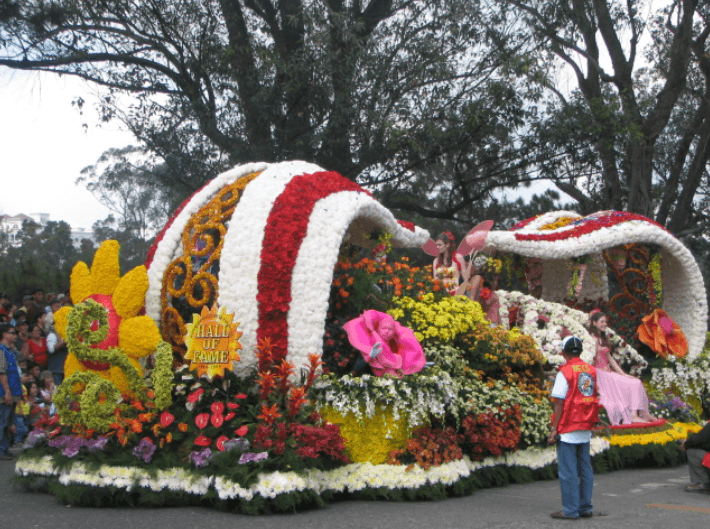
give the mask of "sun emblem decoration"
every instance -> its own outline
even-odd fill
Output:
[[[96,301],[106,310],[109,328],[106,339],[90,348],[105,350],[112,348],[120,348],[141,376],[143,371],[138,360],[153,353],[161,339],[159,331],[154,321],[148,316],[139,314],[144,305],[146,292],[149,286],[147,272],[144,266],[136,267],[123,276],[120,275],[119,254],[120,247],[117,241],[104,241],[96,252],[91,269],[83,262],[78,262],[72,270],[70,292],[73,303],[77,304],[90,299]],[[107,380],[113,382],[122,394],[129,394],[129,382],[120,367],[98,361],[81,360],[70,351],[67,357],[64,368],[66,379],[76,372],[92,372]],[[65,306],[55,314],[56,330],[66,341],[67,316],[72,309]],[[91,325],[92,332],[98,329],[98,320]]]
[[[194,314],[192,323],[186,325],[186,331],[185,342],[188,348],[184,358],[190,361],[190,370],[196,370],[200,378],[205,374],[210,381],[214,376],[223,376],[226,369],[233,370],[233,363],[241,360],[238,350],[243,348],[238,340],[244,334],[237,330],[239,322],[233,323],[234,314],[226,314],[226,309],[222,308],[219,312],[216,304],[210,309],[203,307],[200,314]]]

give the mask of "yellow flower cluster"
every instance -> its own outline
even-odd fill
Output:
[[[671,429],[660,432],[645,434],[633,435],[612,435],[610,441],[611,446],[625,446],[655,444],[665,444],[669,442],[681,440],[685,439],[689,433],[697,433],[701,428],[698,424],[692,423],[674,423]]]
[[[561,217],[554,222],[546,224],[539,228],[539,231],[554,230],[561,228],[568,225],[577,219],[570,217]]]
[[[371,419],[366,416],[364,406],[361,406],[359,416],[355,414],[342,414],[330,406],[323,407],[319,412],[323,419],[339,426],[351,459],[355,463],[370,463],[374,465],[384,464],[390,451],[404,448],[411,432],[407,426],[407,416],[400,416],[399,420],[394,420],[393,410],[388,407],[377,405]]]
[[[434,293],[427,293],[420,297],[418,301],[408,297],[394,297],[393,302],[396,307],[387,312],[402,324],[414,330],[416,338],[420,341],[430,338],[438,339],[444,343],[450,342],[461,334],[466,332],[476,324],[485,320],[480,304],[462,296],[447,297],[436,303]]]

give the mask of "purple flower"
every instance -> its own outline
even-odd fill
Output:
[[[191,452],[190,459],[197,468],[204,467],[208,465],[212,457],[212,452],[208,447],[203,450],[198,452],[196,451]]]
[[[230,451],[236,449],[240,451],[244,451],[249,449],[250,445],[249,441],[245,438],[239,438],[237,439],[231,439],[225,442],[224,445],[225,451]]]
[[[26,448],[30,448],[34,446],[42,439],[46,438],[46,434],[39,428],[35,428],[32,432],[29,433],[25,440],[25,444]]]
[[[62,435],[50,440],[49,442],[49,446],[55,448],[62,448],[66,446],[70,439],[70,436],[64,435]]]
[[[240,464],[247,464],[253,462],[255,463],[268,458],[268,452],[262,452],[260,453],[243,453],[240,458],[238,462]]]
[[[149,463],[156,449],[156,447],[150,439],[145,436],[138,445],[133,450],[133,455],[138,458],[143,459],[145,463]]]
[[[65,456],[72,458],[76,456],[81,448],[84,444],[85,440],[81,438],[77,437],[70,437],[64,448],[62,452]]]

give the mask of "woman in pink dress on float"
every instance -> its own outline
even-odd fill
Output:
[[[608,318],[604,313],[598,310],[593,310],[590,315],[589,333],[595,338],[596,346],[596,353],[592,364],[597,369],[597,374],[600,403],[606,410],[612,425],[635,423],[644,423],[657,421],[648,411],[648,398],[641,380],[625,373],[611,354],[611,343],[607,335],[607,328]]]

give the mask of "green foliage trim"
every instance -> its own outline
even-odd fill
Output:
[[[171,345],[166,342],[161,340],[157,347],[155,355],[155,367],[152,373],[152,379],[155,396],[154,404],[157,411],[167,409],[172,403],[172,390],[174,386],[174,374],[172,369],[173,353]]]
[[[120,348],[94,349],[90,347],[103,341],[108,333],[108,317],[105,307],[93,300],[89,299],[74,307],[67,317],[66,341],[69,349],[79,360],[106,363],[121,369],[127,380],[130,391],[143,403],[149,402],[148,388],[129,359]],[[91,372],[75,372],[60,385],[55,396],[54,401],[63,424],[72,424],[79,423],[90,429],[105,433],[115,420],[114,412],[119,405],[121,393],[114,383]],[[156,356],[156,367],[153,373],[153,381],[155,393],[155,407],[159,410],[169,407],[172,401],[171,393],[173,385],[172,360],[172,350],[169,344],[162,341],[158,344]],[[92,332],[91,327],[93,322],[98,322],[98,329]],[[79,410],[75,411],[74,403],[79,404]]]

